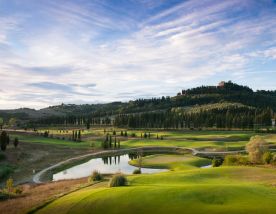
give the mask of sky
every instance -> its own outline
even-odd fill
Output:
[[[141,98],[147,98],[165,96],[174,96],[179,90],[204,85],[216,85],[223,80],[231,80],[236,83],[246,85],[254,89],[276,90],[276,0],[271,0],[0,0],[0,109],[10,109],[24,107],[39,109],[49,106],[64,103],[82,104],[87,103],[104,103],[114,101],[126,101]]]

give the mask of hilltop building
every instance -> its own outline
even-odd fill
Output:
[[[218,87],[219,87],[223,88],[225,85],[225,81],[221,81],[218,85]]]

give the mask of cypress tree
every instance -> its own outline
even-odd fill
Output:
[[[109,141],[109,148],[112,148],[112,136],[110,134]]]
[[[81,130],[79,130],[78,133],[78,141],[81,141]]]
[[[1,150],[4,151],[6,150],[8,140],[8,136],[6,131],[2,131],[0,137],[0,142]]]
[[[18,138],[16,137],[15,136],[13,143],[15,148],[18,146],[19,142]]]

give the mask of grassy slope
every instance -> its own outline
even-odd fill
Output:
[[[129,187],[105,188],[100,188],[96,190],[87,188],[58,199],[38,212],[39,213],[91,213],[95,214],[100,213],[160,213],[248,213],[276,213],[276,191],[275,186],[276,173],[274,169],[270,169],[255,167],[225,167],[206,169],[202,169],[196,168],[199,158],[185,157],[175,157],[171,155],[165,155],[161,165],[172,168],[176,170],[157,174],[132,175],[128,177],[129,183]],[[148,166],[157,164],[160,159],[160,155],[155,155],[144,158],[143,163]]]

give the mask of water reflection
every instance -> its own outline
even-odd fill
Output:
[[[81,164],[75,166],[60,172],[53,175],[53,179],[54,181],[66,179],[73,179],[85,177],[91,175],[92,171],[96,170],[104,174],[106,174],[120,172],[128,174],[131,174],[137,167],[132,166],[128,164],[129,160],[132,160],[138,158],[138,154],[127,154],[129,155],[115,156],[105,157],[92,159],[85,163]],[[154,173],[158,172],[167,171],[166,169],[155,169],[143,168],[141,169],[142,173]]]

